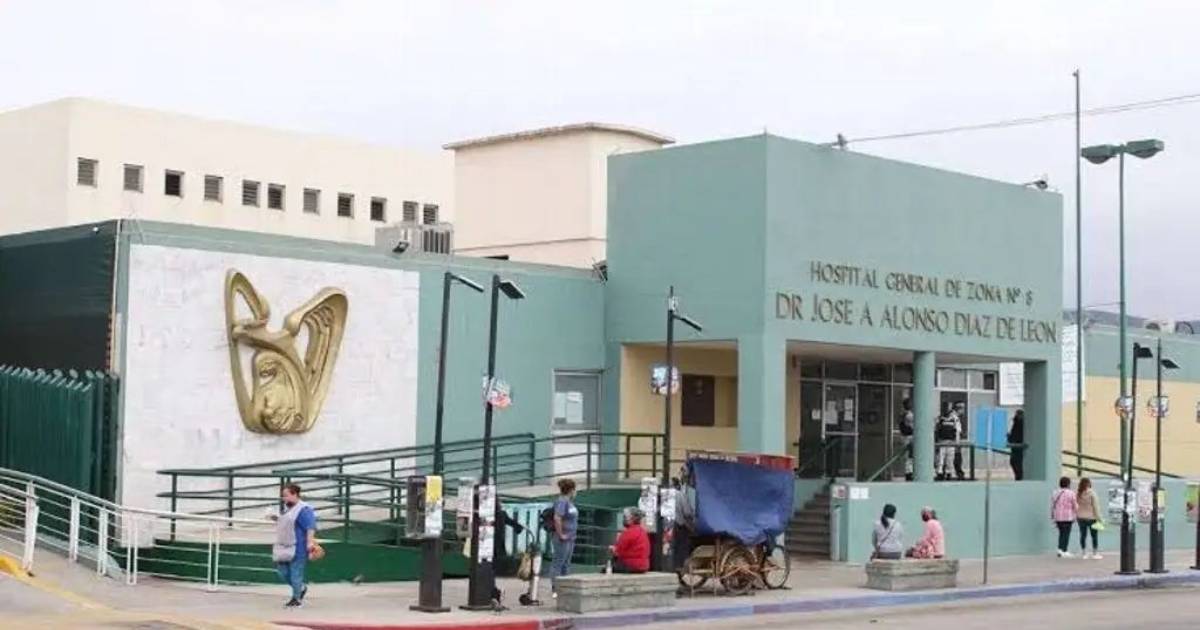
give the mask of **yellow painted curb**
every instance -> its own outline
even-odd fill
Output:
[[[32,576],[21,568],[19,564],[9,558],[0,558],[0,571],[9,574],[16,580],[29,586],[68,601],[86,609],[101,610],[106,610],[110,608],[87,597],[82,596],[49,582]]]
[[[5,573],[20,578],[29,576],[15,559],[5,556],[0,556],[0,573]]]

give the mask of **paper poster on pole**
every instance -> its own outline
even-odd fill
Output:
[[[431,538],[438,538],[442,535],[443,523],[443,477],[435,475],[426,477],[425,536]]]
[[[1136,486],[1136,509],[1137,521],[1141,523],[1149,523],[1151,519],[1153,504],[1153,499],[1152,484],[1150,480],[1138,480]]]
[[[657,513],[659,480],[655,478],[647,477],[642,479],[641,484],[641,492],[638,503],[638,507],[647,517],[642,525],[650,532],[656,531],[656,519],[652,517]]]
[[[1109,482],[1107,490],[1107,502],[1106,509],[1107,519],[1110,524],[1117,524],[1121,523],[1125,508],[1125,491],[1123,482],[1118,480],[1114,480]]]
[[[485,525],[481,524],[479,527],[479,551],[478,556],[480,561],[492,562],[494,554],[494,527],[490,525]]]

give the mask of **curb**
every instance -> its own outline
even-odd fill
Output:
[[[870,594],[756,604],[727,605],[693,608],[535,619],[520,619],[491,623],[481,620],[473,620],[444,623],[398,624],[355,624],[288,622],[312,630],[591,630],[640,626],[646,624],[709,620],[775,614],[793,614],[934,604],[987,599],[1093,591],[1139,589],[1200,583],[1200,570],[1155,575],[1122,576],[1063,580],[995,586],[982,586],[931,591]]]

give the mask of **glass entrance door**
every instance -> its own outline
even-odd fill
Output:
[[[890,407],[888,403],[889,386],[880,384],[859,384],[858,389],[859,408],[858,413],[859,447],[857,475],[860,480],[865,480],[878,471],[887,463],[891,453],[891,426]],[[885,476],[882,480],[888,480],[890,476]]]
[[[855,478],[857,473],[858,429],[858,389],[857,384],[827,383],[824,388],[824,405],[822,414],[830,471],[833,476]]]
[[[798,468],[804,478],[818,478],[826,476],[826,466],[817,460],[822,458],[824,434],[823,427],[823,387],[820,381],[802,381],[800,385],[801,390],[798,454]]]

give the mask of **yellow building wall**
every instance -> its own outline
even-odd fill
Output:
[[[1200,425],[1197,421],[1196,406],[1200,398],[1200,383],[1164,381],[1163,392],[1170,398],[1171,412],[1162,427],[1163,459],[1163,472],[1186,476],[1200,476]],[[1110,377],[1088,377],[1086,381],[1083,420],[1083,454],[1119,461],[1120,421],[1114,410],[1114,404],[1119,396],[1119,379]],[[1135,465],[1152,469],[1155,461],[1155,420],[1147,413],[1146,403],[1155,393],[1155,379],[1138,379],[1138,407],[1134,452]],[[1062,442],[1064,450],[1074,450],[1076,443],[1076,403],[1070,402],[1063,405],[1062,422]],[[1064,473],[1069,474],[1068,467],[1076,461],[1073,457],[1063,456]]]
[[[715,377],[714,410],[715,427],[682,426],[680,395],[674,395],[672,402],[672,459],[682,460],[687,449],[702,449],[732,451],[737,449],[737,352],[732,349],[696,349],[677,346],[675,350],[675,361],[680,374],[709,375]],[[664,399],[650,392],[650,372],[653,365],[664,362],[664,349],[660,347],[627,345],[622,348],[621,361],[620,432],[662,432]],[[630,468],[647,471],[637,476],[648,476],[651,464],[648,441],[630,448],[636,453],[630,456]]]

